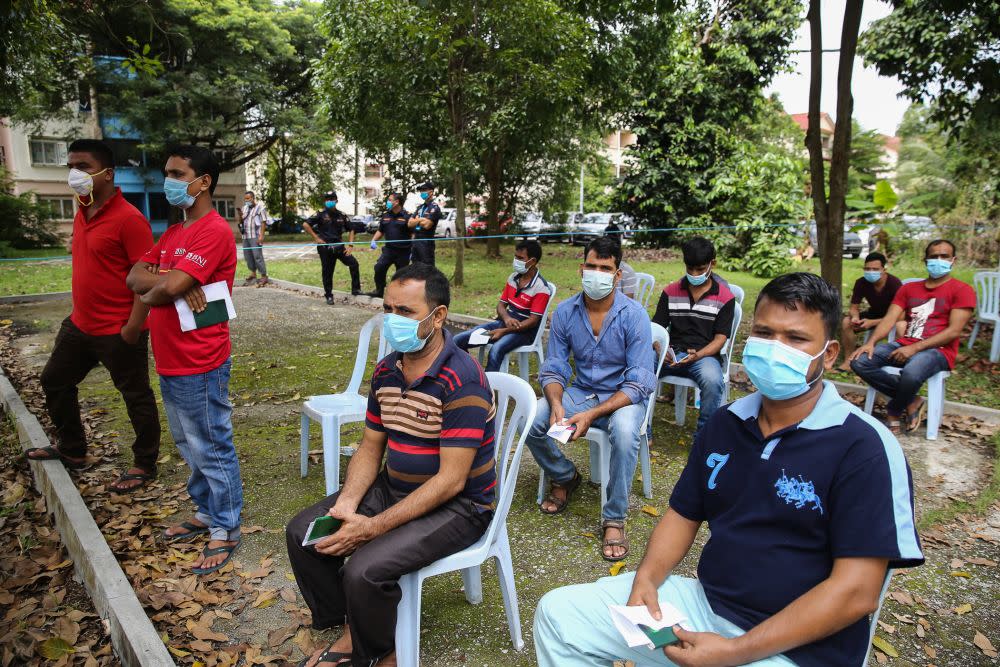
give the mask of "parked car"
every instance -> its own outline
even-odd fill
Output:
[[[304,219],[300,216],[290,213],[286,218],[272,217],[267,220],[266,225],[268,234],[294,234],[303,232],[302,223]]]
[[[852,232],[849,228],[845,226],[842,250],[842,254],[848,255],[852,258],[857,258],[861,255],[865,248],[861,238],[856,232]],[[819,248],[815,223],[810,223],[809,230],[811,244],[818,252]]]
[[[454,237],[456,233],[457,210],[454,208],[441,208],[443,216],[436,227],[435,232],[435,237]]]
[[[525,212],[517,216],[517,229],[516,233],[520,236],[537,239],[541,229],[544,219],[542,214],[537,212]]]
[[[479,236],[486,235],[487,231],[487,220],[488,216],[485,212],[476,217],[472,222],[467,223],[467,236]],[[506,234],[512,223],[512,218],[504,211],[500,211],[498,214],[500,225],[500,234]]]
[[[621,228],[622,222],[623,214],[619,213],[589,213],[584,215],[582,221],[575,226],[572,235],[572,243],[578,245],[584,245],[597,238],[604,236],[607,226],[614,220]]]
[[[911,239],[926,241],[932,240],[938,236],[936,228],[931,218],[926,216],[904,215],[901,218],[905,236]]]
[[[378,223],[374,215],[369,214],[367,215],[356,215],[351,217],[350,221],[353,229],[357,231],[363,231],[372,234],[377,231]]]
[[[557,212],[542,220],[539,231],[540,235],[540,241],[545,242],[572,242],[572,233],[576,226],[583,218],[583,214],[578,212]]]

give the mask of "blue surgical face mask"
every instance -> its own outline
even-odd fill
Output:
[[[863,275],[866,280],[871,283],[876,283],[880,279],[882,275],[882,271],[864,271]]]
[[[196,178],[188,182],[169,177],[165,177],[163,186],[166,199],[172,205],[184,209],[188,209],[195,203],[196,197],[189,194],[187,190],[189,185],[198,179]]]
[[[928,272],[931,278],[936,279],[948,274],[951,270],[952,266],[952,261],[941,259],[926,259],[926,264]]]
[[[326,200],[324,204],[327,209],[331,209],[333,208],[337,205],[337,201],[331,200]]]
[[[387,200],[385,203],[385,207],[387,211],[390,211],[393,207],[394,203],[391,201]]]
[[[711,273],[711,268],[703,274],[699,275],[693,275],[689,273],[686,273],[686,277],[688,282],[693,286],[699,286],[705,283],[708,279]]]
[[[425,200],[429,199],[430,194],[427,192],[420,192],[419,195],[421,199],[427,201]]]
[[[614,274],[595,270],[583,270],[582,285],[584,293],[593,300],[600,300],[608,296],[614,290]]]
[[[414,352],[422,350],[431,334],[423,338],[419,337],[418,330],[420,325],[433,315],[435,308],[429,315],[421,320],[417,320],[394,314],[384,314],[383,319],[382,334],[393,350],[403,353]]]
[[[807,376],[813,360],[823,355],[829,344],[829,340],[819,354],[811,356],[802,351],[776,340],[749,337],[744,348],[742,361],[746,372],[751,381],[763,395],[772,400],[786,400],[805,394],[822,374],[810,381]]]

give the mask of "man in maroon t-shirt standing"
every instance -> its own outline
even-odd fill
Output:
[[[955,261],[956,246],[948,240],[934,240],[925,248],[925,261],[929,277],[924,281],[904,284],[897,292],[889,309],[868,341],[851,355],[851,368],[875,389],[889,397],[887,425],[894,434],[901,432],[904,415],[906,431],[917,429],[926,413],[926,401],[917,395],[923,383],[938,372],[954,368],[961,333],[975,310],[976,296],[972,287],[948,276]],[[905,334],[892,343],[875,344],[888,335],[897,322],[904,316],[907,324]],[[899,375],[889,374],[882,369],[889,365],[903,368]]]
[[[68,148],[69,185],[74,189],[79,206],[74,221],[72,244],[72,314],[62,322],[50,357],[40,377],[49,412],[60,444],[28,451],[31,460],[59,459],[72,470],[87,467],[87,445],[78,402],[78,385],[99,362],[105,366],[124,400],[136,437],[132,446],[135,463],[110,488],[118,493],[132,491],[154,480],[160,443],[160,422],[148,374],[148,333],[145,321],[149,310],[126,286],[125,281],[131,267],[153,243],[149,221],[115,188],[113,153],[103,141],[86,139],[74,141]]]

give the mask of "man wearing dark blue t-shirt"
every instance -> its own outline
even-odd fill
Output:
[[[761,290],[743,357],[745,370],[758,391],[716,412],[697,437],[664,516],[652,535],[638,572],[549,592],[539,603],[534,630],[540,667],[607,664],[620,658],[644,664],[791,666],[812,667],[861,664],[867,650],[868,617],[877,607],[887,568],[910,567],[924,562],[914,524],[911,473],[897,440],[885,427],[844,400],[821,377],[834,363],[840,349],[835,337],[840,318],[840,297],[834,288],[814,274],[794,273],[775,279]],[[687,619],[674,629],[680,641],[661,650],[628,647],[611,621],[608,604],[645,606],[656,620],[668,602]],[[701,523],[708,522],[711,535],[699,559],[697,580],[670,574],[691,548]]]

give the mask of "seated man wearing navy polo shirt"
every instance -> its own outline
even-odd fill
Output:
[[[469,546],[481,537],[492,519],[497,481],[494,454],[494,407],[492,391],[478,362],[457,347],[444,327],[450,301],[448,280],[437,268],[419,262],[398,271],[385,292],[383,334],[394,350],[377,364],[372,377],[363,440],[350,462],[342,489],[296,515],[286,527],[287,549],[297,584],[312,614],[313,628],[321,629],[346,624],[344,635],[331,645],[322,647],[304,662],[308,667],[332,667],[337,664],[371,665],[383,659],[395,665],[393,653],[397,606],[401,598],[399,578]],[[326,514],[344,522],[334,533],[312,546],[301,546],[309,523]]]
[[[837,291],[816,275],[795,272],[773,280],[761,290],[742,362],[758,391],[716,412],[696,439],[662,520],[653,532],[645,556],[636,573],[558,589],[543,597],[536,612],[534,630],[539,666],[604,665],[622,658],[639,664],[780,667],[825,667],[861,664],[868,647],[868,616],[876,609],[887,569],[919,565],[923,559],[914,523],[911,473],[897,440],[884,426],[840,397],[833,385],[821,381],[824,369],[831,370],[840,349],[836,337],[842,305]],[[611,621],[607,604],[646,606],[653,618],[662,618],[660,604],[670,603],[685,616],[684,627],[674,626],[680,642],[658,650],[628,647]],[[699,559],[697,580],[671,574],[691,548],[702,522],[707,522],[711,533]]]

